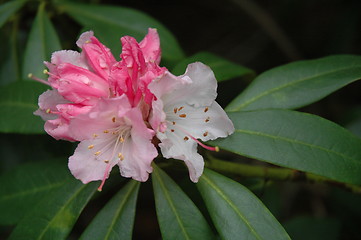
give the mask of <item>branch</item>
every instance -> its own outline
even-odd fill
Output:
[[[315,183],[324,183],[344,188],[355,193],[361,194],[361,186],[345,183],[341,183],[331,179],[322,176],[316,175],[311,173],[303,172],[296,170],[284,168],[269,167],[261,166],[255,166],[241,163],[237,163],[219,160],[209,155],[208,158],[209,160],[205,162],[205,166],[211,169],[226,173],[230,173],[240,175],[246,177],[256,177],[278,181],[305,181]]]

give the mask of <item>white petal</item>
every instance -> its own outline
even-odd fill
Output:
[[[83,33],[82,33],[76,43],[79,48],[82,48],[83,44],[84,44],[88,41],[90,41],[91,37],[95,36],[94,35],[93,31],[88,31]]]
[[[197,153],[197,143],[189,137],[187,138],[186,134],[179,132],[171,132],[171,126],[166,133],[158,133],[157,136],[162,142],[159,144],[164,158],[173,158],[183,160],[186,164],[189,170],[190,179],[194,182],[197,182],[200,176],[202,175],[204,167],[204,161],[202,156]]]
[[[76,51],[68,50],[60,50],[62,51],[57,51],[52,54],[51,60],[51,64],[53,64],[58,65],[63,63],[67,63],[80,67],[87,69],[89,69],[88,65],[83,55],[83,54],[80,53]]]

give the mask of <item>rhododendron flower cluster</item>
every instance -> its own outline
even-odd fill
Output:
[[[83,33],[77,42],[77,46],[83,50],[79,52],[68,50],[53,52],[50,62],[44,62],[47,67],[48,81],[33,78],[49,85],[52,89],[45,92],[39,98],[39,109],[34,113],[45,119],[45,131],[56,139],[60,139],[80,142],[74,153],[69,159],[69,169],[73,175],[84,183],[99,180],[103,181],[98,189],[101,190],[113,167],[118,164],[121,175],[145,182],[152,171],[151,163],[158,154],[157,144],[165,158],[173,158],[183,160],[188,167],[191,181],[197,182],[203,171],[204,161],[201,155],[196,152],[198,145],[210,150],[217,150],[217,148],[207,146],[200,142],[227,136],[234,131],[233,125],[222,108],[215,102],[217,85],[215,77],[210,68],[198,62],[189,65],[183,75],[175,76],[164,67],[159,66],[161,57],[160,40],[156,29],[149,29],[148,33],[139,44],[133,37],[127,36],[121,38],[122,47],[121,60],[117,61],[109,49],[98,40],[91,31]]]

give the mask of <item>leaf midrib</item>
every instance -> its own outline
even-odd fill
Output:
[[[312,148],[318,149],[325,152],[329,154],[334,154],[346,159],[359,164],[361,163],[357,161],[351,157],[348,156],[339,152],[334,151],[324,147],[318,145],[314,145],[309,143],[293,139],[285,137],[277,136],[260,132],[252,131],[248,130],[236,129],[235,132],[243,133],[251,135],[255,135],[259,136],[266,137],[276,140],[278,140],[291,143],[293,144],[297,144],[305,146]]]
[[[257,232],[251,225],[247,220],[245,217],[228,197],[218,188],[216,184],[214,184],[212,180],[211,180],[204,174],[203,173],[202,179],[206,181],[209,185],[211,187],[218,193],[221,198],[223,198],[236,213],[245,224],[247,227],[253,234],[256,238],[261,240],[262,239],[260,235]]]
[[[127,201],[130,195],[134,192],[136,187],[137,187],[138,183],[138,182],[133,181],[132,184],[132,185],[129,190],[123,198],[123,201],[122,201],[117,209],[116,214],[113,216],[117,216],[113,218],[111,223],[109,227],[109,232],[108,230],[105,236],[104,239],[108,239],[111,232],[113,228],[113,227],[117,221],[120,217],[120,213],[124,210],[123,208]]]
[[[274,88],[268,89],[270,90],[265,91],[260,94],[255,96],[237,107],[229,110],[227,110],[231,112],[235,111],[238,111],[254,102],[263,97],[270,94],[278,91],[281,89],[289,87],[297,84],[301,82],[312,80],[316,78],[323,77],[336,72],[350,69],[357,68],[357,66],[350,66],[352,67],[339,68],[339,69],[326,72],[322,73],[322,74],[306,78],[302,78],[302,79],[284,84]]]
[[[61,207],[48,223],[43,230],[38,236],[38,240],[40,240],[42,239],[44,235],[52,224],[52,223],[57,217],[69,204],[71,202],[79,195],[79,193],[88,185],[84,184],[73,194],[72,194],[71,198],[68,199],[65,204],[64,203]]]
[[[173,211],[179,225],[183,233],[186,238],[186,239],[191,240],[191,239],[188,235],[185,229],[185,228],[182,223],[178,213],[176,210],[175,206],[174,206],[170,196],[168,193],[166,188],[158,172],[159,171],[154,171],[153,173],[156,177],[158,180],[160,186],[163,191],[166,198],[172,210]]]

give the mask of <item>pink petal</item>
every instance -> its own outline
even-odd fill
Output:
[[[148,33],[145,37],[139,44],[140,48],[141,48],[146,62],[154,62],[159,65],[161,58],[161,54],[160,41],[159,36],[156,29],[148,28]]]

